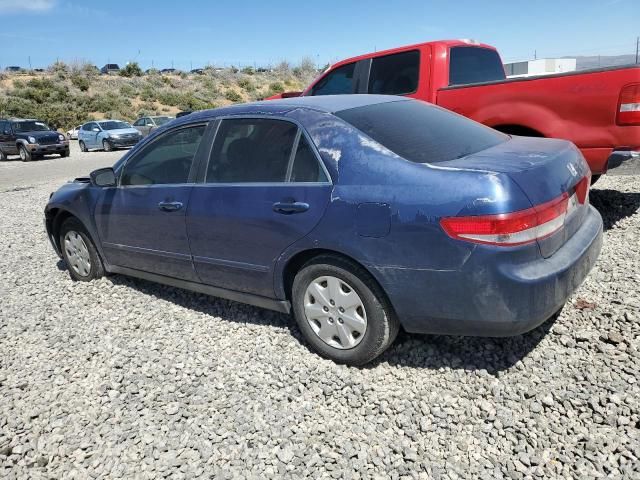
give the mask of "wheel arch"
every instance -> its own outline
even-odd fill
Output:
[[[545,135],[537,130],[533,128],[517,124],[502,124],[491,127],[503,133],[511,135],[525,136],[532,137],[545,137]]]
[[[352,263],[356,265],[369,275],[384,296],[384,300],[395,315],[395,309],[387,293],[374,273],[364,264],[353,257],[338,251],[326,248],[310,248],[298,252],[286,261],[282,270],[282,274],[279,278],[280,285],[276,285],[281,288],[287,300],[291,301],[291,293],[294,279],[296,275],[304,265],[315,258],[325,255],[333,256]]]

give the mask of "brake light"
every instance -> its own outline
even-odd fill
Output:
[[[618,106],[616,121],[617,125],[640,125],[640,84],[632,84],[624,87],[621,91]]]
[[[587,175],[577,183],[571,196],[566,192],[554,200],[520,211],[502,214],[479,216],[457,217],[448,217],[440,219],[440,224],[447,234],[453,238],[484,244],[506,246],[516,246],[535,242],[549,236],[563,228],[566,217],[574,210],[578,203],[583,204],[587,202],[591,176]]]

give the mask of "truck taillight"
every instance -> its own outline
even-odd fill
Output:
[[[566,192],[553,200],[531,208],[511,213],[481,216],[451,217],[441,218],[440,223],[445,232],[453,238],[477,243],[504,246],[517,246],[535,242],[549,236],[563,228],[565,219],[578,204],[583,204],[587,203],[590,180],[590,176],[584,176],[576,186],[571,196]]]
[[[640,84],[632,84],[626,86],[621,90],[616,121],[617,125],[640,125]]]

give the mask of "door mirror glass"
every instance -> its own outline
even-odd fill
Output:
[[[117,183],[114,170],[110,167],[106,167],[94,171],[90,173],[91,182],[94,186],[101,187],[107,187],[116,186]]]
[[[100,129],[97,127],[95,127],[91,129],[93,130],[91,131],[96,132],[100,132]]]

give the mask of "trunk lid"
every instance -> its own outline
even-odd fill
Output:
[[[478,153],[446,162],[440,162],[438,166],[507,174],[523,191],[534,207],[566,195],[569,199],[569,205],[563,227],[554,233],[538,241],[542,255],[547,258],[560,248],[579,228],[588,208],[588,189],[590,181],[590,169],[579,150],[572,143],[562,140],[513,136],[510,140]],[[579,191],[581,187],[586,190],[586,194]]]

